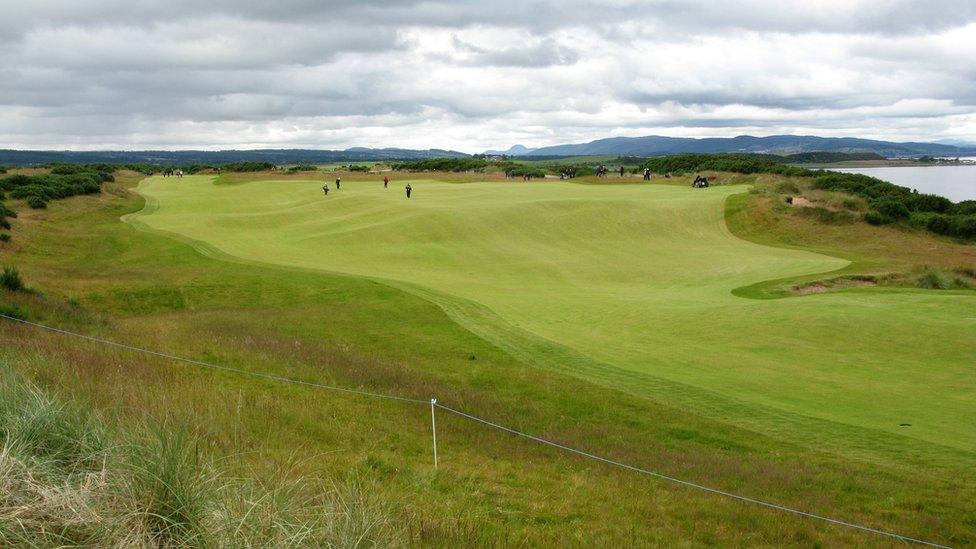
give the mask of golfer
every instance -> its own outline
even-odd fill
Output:
[[[406,196],[409,199],[411,195],[412,189],[411,185],[408,183],[405,188]]]

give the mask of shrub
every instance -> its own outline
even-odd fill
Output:
[[[27,320],[27,315],[22,309],[15,305],[10,305],[0,304],[0,314],[5,316],[20,320]]]
[[[4,288],[11,291],[26,291],[26,286],[23,281],[18,270],[14,267],[6,266],[0,274],[0,287]]]
[[[864,220],[869,224],[877,226],[885,224],[889,221],[879,213],[875,211],[867,211],[864,216]]]
[[[288,172],[311,171],[316,171],[318,170],[317,166],[308,164],[300,164],[298,165],[292,166],[288,168]]]
[[[10,242],[11,238],[10,234],[6,233],[0,233],[0,242],[4,242],[5,243]]]
[[[9,222],[4,218],[0,217],[0,229],[9,230],[11,229],[11,226]]]
[[[27,203],[31,208],[36,209],[42,209],[46,208],[47,202],[43,197],[36,195],[32,195],[27,197]]]
[[[950,281],[948,281],[942,273],[934,269],[927,268],[919,278],[916,283],[919,288],[928,289],[948,289],[950,286]]]
[[[777,184],[776,188],[776,192],[783,194],[797,195],[800,194],[800,190],[796,184],[790,181],[785,181]]]
[[[906,202],[906,206],[913,211],[923,212],[950,213],[954,209],[954,205],[952,201],[944,197],[928,194],[912,194]]]
[[[976,238],[976,215],[972,215],[968,216],[955,216],[952,225],[952,235],[964,239],[971,239]]]
[[[874,209],[887,218],[895,220],[902,220],[910,218],[910,211],[904,203],[893,199],[881,199],[874,203]]]
[[[957,203],[954,207],[952,213],[962,215],[976,215],[976,200],[968,200]]]
[[[925,224],[927,229],[937,234],[946,235],[950,234],[952,227],[952,219],[948,216],[940,214],[935,214],[928,218]]]

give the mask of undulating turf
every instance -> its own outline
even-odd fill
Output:
[[[454,184],[425,180],[411,181],[415,195],[407,201],[399,185],[385,190],[379,182],[354,181],[324,198],[318,182],[290,180],[214,186],[212,177],[147,178],[138,190],[150,200],[146,210],[129,221],[199,242],[201,249],[250,261],[302,267],[376,279],[432,300],[468,329],[531,364],[543,365],[662,402],[671,403],[785,439],[861,457],[893,456],[906,452],[933,460],[976,451],[976,424],[972,421],[976,388],[972,359],[976,354],[976,299],[969,293],[860,289],[781,299],[746,299],[731,291],[767,280],[829,272],[847,266],[846,260],[802,251],[761,246],[734,237],[725,226],[724,201],[745,187],[715,187],[705,190],[656,185],[581,185],[555,182],[529,183]]]

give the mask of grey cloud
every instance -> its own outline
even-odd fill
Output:
[[[958,136],[962,130],[976,132],[976,84],[976,42],[966,37],[976,28],[976,0],[954,1],[868,0],[792,3],[769,0],[725,2],[699,0],[501,1],[489,5],[471,0],[259,1],[41,1],[29,3],[0,0],[5,17],[0,22],[0,147],[26,143],[50,147],[127,142],[174,144],[239,143],[385,145],[414,144],[480,150],[485,135],[513,135],[530,145],[604,136],[614,131],[650,132],[655,128],[721,133],[750,128],[846,128],[867,124],[916,138],[915,131]],[[946,43],[944,32],[961,36]]]
[[[521,67],[530,68],[546,67],[554,65],[571,65],[579,61],[579,53],[574,49],[562,46],[551,38],[546,38],[534,44],[515,46],[496,49],[483,48],[462,40],[455,35],[453,41],[455,48],[466,54],[463,63],[475,66]]]

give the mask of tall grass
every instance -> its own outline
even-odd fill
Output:
[[[0,287],[12,291],[25,291],[26,287],[17,269],[13,267],[5,266],[0,274]]]
[[[4,370],[0,372],[0,546],[284,547],[360,547],[397,545],[397,533],[384,509],[370,501],[360,483],[353,481],[330,484],[307,478],[278,476],[263,481],[234,478],[206,450],[200,439],[184,426],[137,427],[123,433],[112,433],[82,405],[57,399]]]

